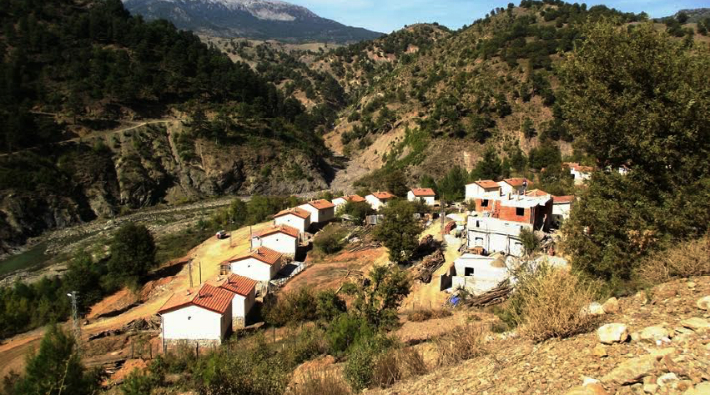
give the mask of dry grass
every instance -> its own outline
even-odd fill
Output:
[[[512,311],[514,318],[518,324],[520,335],[527,337],[535,341],[541,341],[555,337],[566,337],[589,330],[595,324],[595,317],[585,314],[585,310],[593,300],[595,284],[591,282],[585,282],[575,275],[566,270],[548,268],[536,274],[525,279],[524,283],[519,284],[515,297],[519,303],[518,308]]]
[[[710,235],[706,237],[683,243],[673,248],[655,253],[643,260],[636,271],[636,276],[641,283],[645,285],[654,285],[669,281],[673,278],[710,275]]]
[[[445,366],[459,363],[466,360],[478,357],[487,353],[485,346],[485,336],[486,330],[484,326],[479,324],[469,324],[456,327],[451,331],[439,337],[434,340],[438,352],[437,363],[438,366]]]
[[[288,395],[349,395],[352,393],[349,386],[344,380],[341,375],[336,372],[331,370],[321,374],[309,374],[305,379],[303,383],[297,384],[290,388],[287,392]]]
[[[402,348],[395,351],[385,353],[377,359],[373,367],[372,385],[384,388],[391,386],[400,380],[418,376],[428,372],[421,354],[412,348]]]
[[[428,309],[419,309],[411,311],[407,314],[407,320],[413,322],[419,322],[426,321],[431,319],[435,319],[448,317],[452,315],[451,311],[443,309],[436,310]]]

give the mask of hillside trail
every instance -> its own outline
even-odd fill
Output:
[[[188,265],[184,265],[176,275],[155,280],[144,287],[140,296],[146,298],[134,307],[113,317],[100,318],[98,314],[105,314],[111,307],[121,303],[130,305],[138,298],[126,289],[105,298],[93,307],[87,317],[90,321],[81,325],[82,338],[85,342],[90,335],[109,330],[119,329],[132,321],[141,318],[147,319],[156,314],[162,305],[176,292],[183,292],[190,287],[190,273]],[[192,258],[192,283],[196,286],[219,275],[220,263],[238,254],[248,252],[250,247],[250,227],[244,227],[232,232],[229,239],[219,239],[211,237],[189,252],[184,258]],[[0,346],[0,377],[4,377],[11,370],[20,371],[24,368],[25,354],[33,348],[37,348],[45,331],[43,327],[5,340]],[[251,231],[257,231],[269,226],[272,222],[264,222],[251,227]],[[127,303],[122,299],[129,298]]]

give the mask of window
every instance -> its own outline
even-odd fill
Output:
[[[488,203],[489,203],[488,199],[483,199],[481,203],[481,207],[488,207]]]
[[[525,212],[524,208],[518,207],[516,207],[516,215],[519,216],[524,216]]]
[[[466,267],[464,271],[464,276],[473,276],[474,274],[474,268]]]

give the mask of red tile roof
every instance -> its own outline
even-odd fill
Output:
[[[544,191],[538,189],[534,189],[526,192],[525,196],[538,197],[542,197],[550,195],[550,194]]]
[[[232,274],[227,277],[222,278],[217,280],[208,282],[209,285],[230,291],[230,292],[245,296],[249,295],[255,287],[257,283],[257,281],[247,277]]]
[[[356,195],[346,195],[339,198],[341,198],[347,201],[358,202],[365,202],[366,200],[362,197],[358,195],[354,194]]]
[[[528,187],[532,185],[532,182],[531,182],[525,178],[508,178],[510,179],[506,179],[503,181],[514,187],[523,186],[524,183],[527,182]]]
[[[480,180],[473,183],[476,184],[485,189],[493,189],[500,188],[500,185],[496,182],[492,180]]]
[[[298,229],[291,227],[287,225],[281,225],[277,226],[273,226],[253,234],[253,237],[264,237],[273,234],[278,233],[282,233],[293,237],[298,238],[299,233]]]
[[[308,204],[315,208],[319,210],[322,210],[332,208],[336,206],[327,200],[323,199],[319,199],[319,200],[310,201],[306,204]]]
[[[593,167],[580,165],[579,163],[573,162],[564,162],[563,165],[575,170],[579,172],[591,172],[595,169]]]
[[[373,192],[372,195],[381,200],[385,200],[393,198],[397,197],[389,192],[381,192],[377,191],[379,192]]]
[[[306,210],[296,207],[297,208],[292,208],[280,211],[280,212],[273,216],[275,218],[291,214],[303,219],[305,219],[309,218],[311,214]]]
[[[571,203],[574,201],[575,197],[576,196],[553,196],[553,203],[563,204],[564,203]]]
[[[282,256],[282,254],[278,252],[268,248],[262,246],[253,251],[243,254],[235,256],[231,258],[222,263],[229,263],[244,260],[249,258],[253,258],[265,263],[271,265],[275,264]]]
[[[204,284],[199,288],[193,288],[181,293],[174,293],[171,297],[161,308],[157,313],[162,314],[191,305],[195,305],[220,314],[224,314],[231,304],[233,297],[233,293],[223,289],[208,284]]]
[[[433,197],[435,196],[435,192],[430,188],[414,188],[410,191],[412,192],[414,196],[421,197]]]

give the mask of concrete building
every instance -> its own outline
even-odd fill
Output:
[[[532,182],[531,182],[525,178],[509,178],[499,182],[498,183],[501,189],[500,188],[501,195],[510,198],[514,196],[524,194],[527,189],[532,186]]]
[[[467,247],[470,249],[481,247],[486,253],[491,254],[497,252],[501,252],[509,255],[520,256],[524,255],[524,248],[520,236],[521,229],[533,230],[532,225],[528,223],[505,220],[491,217],[483,217],[469,216],[467,226]]]
[[[240,329],[245,327],[247,318],[255,302],[256,296],[256,287],[257,281],[247,277],[232,274],[227,276],[222,276],[216,280],[206,283],[209,285],[229,291],[233,294],[231,306],[232,306],[232,330]]]
[[[365,198],[366,200],[374,210],[378,210],[388,202],[396,197],[396,196],[388,192],[380,192],[378,191],[366,196]]]
[[[260,247],[265,247],[285,255],[293,257],[297,251],[299,239],[299,230],[287,225],[276,226],[270,227],[252,235],[252,249],[257,249]]]
[[[354,202],[366,202],[365,198],[362,197],[358,195],[344,195],[346,196],[338,197],[333,199],[332,202],[336,207],[336,210],[343,206],[349,202],[351,201]]]
[[[297,229],[302,238],[307,230],[309,229],[311,222],[311,212],[298,207],[281,211],[274,216],[274,226],[285,225],[290,226]]]
[[[161,317],[162,337],[164,346],[174,345],[182,342],[193,343],[202,346],[209,346],[221,344],[232,325],[232,307],[233,293],[224,289],[205,284],[203,286],[174,294],[160,309],[158,313]]]
[[[465,188],[465,198],[466,202],[478,199],[485,200],[499,199],[501,196],[501,188],[499,184],[492,180],[480,180],[473,183],[467,184]]]
[[[503,281],[509,278],[510,274],[505,261],[505,256],[500,255],[496,256],[484,256],[466,253],[454,261],[454,270],[452,274],[452,289],[464,289],[472,294],[477,295],[484,293],[493,289]]]
[[[570,215],[572,203],[574,202],[575,196],[553,196],[553,208],[552,215],[554,224],[559,227]]]
[[[408,192],[407,197],[408,201],[415,201],[419,200],[429,206],[435,206],[435,197],[436,195],[432,188],[414,188]]]
[[[320,199],[318,200],[314,200],[302,205],[298,206],[298,208],[305,210],[311,213],[310,222],[313,224],[318,224],[325,223],[334,219],[335,217],[335,205],[332,203],[324,199]]]
[[[587,180],[591,179],[591,175],[595,168],[587,166],[583,166],[578,163],[574,162],[565,162],[562,166],[568,167],[571,174],[574,180],[574,184],[577,185],[583,184]]]
[[[262,283],[267,283],[276,276],[279,271],[284,267],[283,254],[269,248],[261,246],[250,252],[235,256],[227,260],[222,263],[223,273],[233,273],[237,275],[246,277]]]

